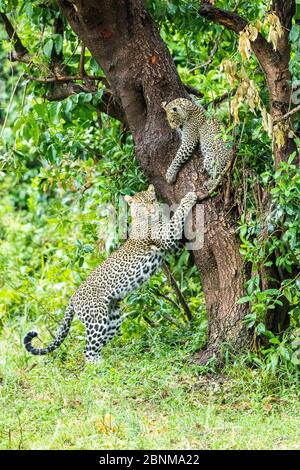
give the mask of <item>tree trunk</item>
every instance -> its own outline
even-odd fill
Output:
[[[178,137],[170,130],[161,103],[175,98],[188,96],[184,86],[180,80],[172,59],[149,13],[141,0],[111,0],[101,1],[91,0],[70,2],[62,0],[57,2],[74,31],[84,43],[103,70],[110,84],[113,95],[121,104],[127,123],[134,137],[136,156],[144,172],[160,194],[163,200],[171,204],[177,203],[188,191],[196,191],[199,196],[203,195],[202,185],[205,177],[201,172],[199,154],[192,158],[182,169],[175,185],[168,185],[165,180],[166,170],[174,156],[179,145]],[[239,350],[249,344],[249,335],[242,321],[247,311],[247,305],[237,305],[237,300],[244,295],[244,283],[246,279],[246,268],[242,257],[239,252],[239,240],[235,232],[235,214],[225,212],[222,196],[204,201],[204,246],[192,254],[199,270],[205,298],[209,324],[208,344],[206,350],[201,352],[200,361],[204,362],[214,353],[219,350],[221,343],[226,342]]]

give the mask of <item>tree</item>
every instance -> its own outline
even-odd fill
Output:
[[[206,198],[203,186],[206,177],[201,171],[201,154],[197,154],[182,168],[175,186],[167,185],[165,181],[166,170],[179,145],[178,138],[170,131],[161,103],[179,97],[188,97],[188,92],[197,93],[181,81],[171,56],[149,11],[142,0],[96,2],[95,0],[77,1],[57,0],[60,11],[83,44],[90,52],[105,74],[101,81],[107,86],[98,110],[119,119],[133,135],[135,146],[135,154],[145,174],[163,199],[170,204],[178,202],[188,191],[195,190],[205,207],[204,246],[192,254],[198,268],[205,299],[209,324],[207,348],[199,353],[199,361],[203,363],[220,349],[221,343],[229,343],[236,351],[250,345],[250,332],[243,321],[249,310],[248,302],[240,303],[239,299],[245,296],[245,283],[251,278],[251,270],[240,250],[240,241],[237,231],[238,212],[230,185],[230,178],[218,195]],[[235,12],[226,11],[216,7],[208,0],[199,3],[199,24],[203,17],[238,34],[245,34],[267,80],[270,105],[270,118],[273,123],[273,146],[275,166],[285,162],[296,149],[294,140],[291,136],[292,124],[289,113],[290,109],[291,91],[289,66],[290,56],[289,33],[295,11],[295,1],[272,0],[272,11],[280,21],[283,33],[278,38],[276,51],[259,30],[253,37],[247,29],[249,22]],[[51,100],[63,99],[73,93],[96,90],[94,78],[85,76],[83,52],[79,77],[66,77],[61,54],[52,51],[51,60],[52,74],[48,81],[55,85],[47,97]],[[6,15],[2,14],[7,31],[16,46],[14,59],[30,63],[30,54],[19,39]],[[272,271],[264,270],[264,290],[281,284],[280,274],[273,264]],[[271,326],[279,316],[282,324],[286,322],[288,305],[278,305],[270,314],[269,322]],[[62,21],[58,15],[55,24],[55,35],[63,34]],[[262,202],[264,210],[268,210],[270,198],[268,191],[264,191]],[[84,80],[81,86],[75,82],[79,79]],[[41,82],[48,83],[44,77]]]

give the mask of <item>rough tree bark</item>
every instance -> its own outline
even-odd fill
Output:
[[[180,80],[172,59],[149,13],[141,0],[104,0],[100,2],[96,0],[76,0],[72,1],[58,0],[59,7],[74,31],[90,51],[103,70],[110,85],[113,97],[121,105],[124,118],[134,137],[136,156],[144,172],[156,188],[163,200],[171,204],[178,202],[188,191],[194,190],[201,196],[203,192],[202,188],[205,176],[200,172],[201,164],[199,155],[194,157],[184,166],[174,187],[165,183],[166,170],[179,145],[178,139],[170,129],[160,103],[179,97],[187,97],[186,89]],[[237,350],[249,345],[249,333],[242,321],[248,310],[248,305],[238,305],[237,300],[244,295],[244,283],[249,274],[239,250],[239,240],[236,234],[235,213],[226,211],[221,196],[203,201],[205,218],[204,225],[204,244],[202,248],[193,252],[194,259],[199,271],[205,297],[209,326],[207,348],[200,353],[199,361],[203,363],[218,350],[223,341],[228,342]]]

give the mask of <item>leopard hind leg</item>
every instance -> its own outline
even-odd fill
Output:
[[[121,314],[121,310],[119,304],[118,300],[111,302],[111,304],[109,314],[109,323],[107,335],[107,342],[110,341],[113,337],[119,333],[120,329],[123,319]]]
[[[107,336],[109,328],[109,303],[105,302],[97,306],[98,307],[93,306],[89,308],[88,307],[82,320],[85,326],[86,330],[86,344],[84,354],[86,362],[97,363],[101,362],[101,351],[107,342]]]

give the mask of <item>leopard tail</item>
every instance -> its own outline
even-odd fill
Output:
[[[35,348],[31,343],[33,338],[38,336],[38,332],[34,331],[27,333],[23,340],[23,343],[27,351],[35,355],[45,355],[53,351],[59,347],[62,343],[68,334],[70,329],[71,323],[75,312],[72,303],[70,303],[67,308],[62,322],[60,326],[56,337],[47,347],[43,348]]]

